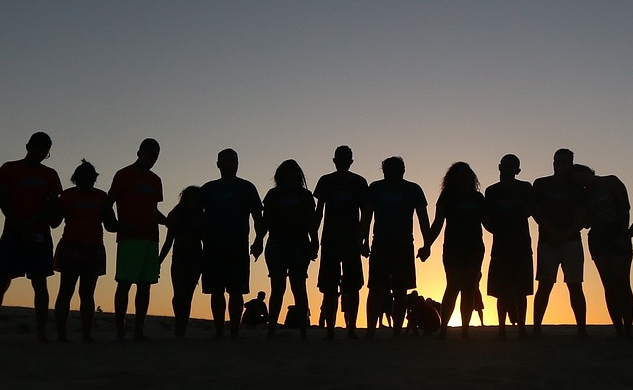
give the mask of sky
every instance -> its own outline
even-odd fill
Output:
[[[403,157],[407,168],[405,178],[423,186],[432,219],[442,177],[452,162],[467,161],[478,175],[483,189],[498,180],[497,162],[506,153],[515,153],[522,160],[521,180],[529,181],[552,174],[552,155],[561,146],[574,150],[576,161],[594,168],[598,175],[615,174],[627,185],[633,185],[631,163],[633,108],[633,3],[626,1],[327,1],[5,1],[0,2],[0,161],[20,160],[25,154],[24,145],[33,131],[46,131],[54,140],[50,158],[45,163],[57,170],[65,188],[71,186],[69,176],[83,157],[94,163],[100,175],[96,186],[108,190],[115,171],[133,162],[140,141],[148,136],[158,139],[163,150],[154,170],[163,180],[165,199],[158,207],[166,214],[176,205],[179,192],[188,185],[200,185],[219,176],[215,163],[218,151],[231,146],[241,156],[238,175],[255,183],[262,197],[272,187],[274,170],[284,159],[295,158],[305,171],[310,190],[321,176],[334,170],[331,159],[336,146],[347,144],[355,151],[353,170],[371,181],[381,179],[380,161],[394,155]],[[445,286],[440,236],[427,263],[417,263],[417,291],[440,301]],[[585,283],[588,323],[609,323],[600,281],[591,258],[585,253]],[[108,274],[99,279],[96,302],[106,311],[113,311],[115,236],[107,233]],[[561,273],[545,317],[545,323],[575,323]],[[172,289],[166,263],[160,282],[152,288],[150,314],[170,315]],[[26,278],[14,280],[3,304],[32,306],[32,291]],[[484,233],[487,250],[481,283],[487,324],[496,324],[495,298],[485,296],[491,235]],[[265,264],[262,258],[251,267],[251,300],[259,290],[270,291]],[[322,300],[316,286],[319,261],[311,264],[307,281],[314,323]],[[209,298],[196,289],[193,317],[210,318]],[[48,279],[52,307],[57,293],[59,274]],[[528,301],[528,323],[532,316],[532,297]],[[536,249],[537,226],[530,224]],[[283,307],[293,303],[288,290]],[[450,324],[460,324],[457,312]],[[359,325],[365,326],[362,306]],[[416,247],[423,243],[416,231]],[[57,242],[61,227],[52,233]],[[363,304],[367,291],[364,287],[361,294]]]

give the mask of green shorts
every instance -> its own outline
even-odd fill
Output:
[[[157,283],[159,272],[158,242],[146,240],[123,240],[118,242],[117,248],[116,271],[115,281],[124,282],[137,283],[141,282],[150,283]]]

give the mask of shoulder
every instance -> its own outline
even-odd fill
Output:
[[[356,173],[352,172],[349,173],[352,175],[353,179],[357,184],[361,184],[367,187],[367,180],[362,176]]]
[[[553,176],[546,176],[548,177],[543,177],[535,179],[533,185],[533,187],[536,187],[545,186],[551,183],[553,179]]]

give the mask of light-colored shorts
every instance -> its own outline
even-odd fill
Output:
[[[117,248],[116,271],[115,280],[121,282],[140,283],[157,283],[159,272],[158,242],[146,240],[123,240],[118,242]]]
[[[547,243],[539,242],[537,250],[537,267],[536,280],[541,281],[548,281],[554,283],[556,282],[559,264],[562,267],[565,283],[582,283],[584,270],[584,256],[582,244],[581,240],[576,240],[563,243],[557,247],[553,247]]]

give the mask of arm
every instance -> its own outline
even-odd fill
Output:
[[[308,233],[310,240],[310,260],[315,260],[318,255],[319,245],[318,228],[317,224],[311,222],[320,219],[317,215],[314,204],[313,202],[309,208],[308,206],[308,215],[307,213],[308,221]]]
[[[369,234],[371,222],[373,215],[374,211],[369,203],[366,201],[361,210],[361,217],[359,233],[359,245],[362,257],[368,257],[370,253],[369,238]]]
[[[159,258],[159,264],[162,264],[165,259],[170,251],[172,247],[174,240],[174,234],[173,229],[168,229],[165,241],[160,251]]]
[[[265,221],[264,217],[261,210],[258,210],[251,213],[253,219],[256,236],[254,241],[250,248],[250,252],[254,257],[256,262],[263,251],[263,240],[268,230]]]
[[[317,204],[315,212],[314,224],[317,231],[318,230],[321,224],[323,217],[324,205],[324,201],[320,200],[319,198]]]
[[[431,247],[439,235],[443,227],[445,219],[445,212],[444,208],[440,206],[436,206],[435,218],[429,229],[429,237],[427,242],[425,239],[425,247],[431,248]]]
[[[430,228],[428,214],[426,205],[419,205],[415,210],[418,220],[419,226],[423,239],[425,246],[421,248],[419,248],[417,256],[422,262],[426,261],[430,255],[430,246],[426,246],[427,242],[429,242],[430,234]]]

